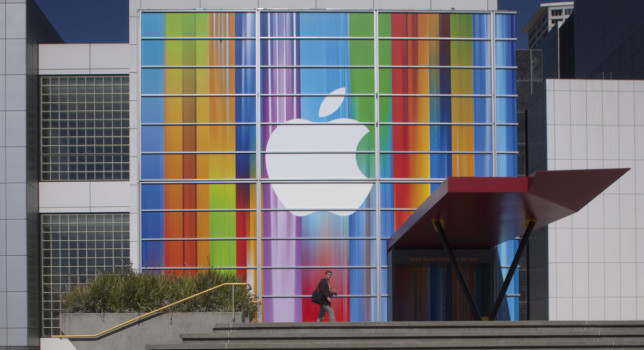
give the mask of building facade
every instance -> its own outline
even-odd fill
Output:
[[[0,285],[0,347],[24,348],[38,345],[40,336],[39,315],[39,277],[38,183],[38,72],[38,43],[62,41],[36,5],[27,1],[2,1],[0,3]]]
[[[201,1],[130,1],[130,44],[35,45],[59,39],[28,28],[39,12],[32,2],[2,2],[5,48],[23,41],[26,46],[4,51],[2,103],[3,193],[0,242],[4,243],[0,298],[0,347],[38,347],[38,338],[58,333],[57,316],[61,293],[72,285],[83,284],[97,272],[131,267],[142,272],[186,273],[207,269],[226,270],[244,277],[263,301],[263,322],[314,320],[317,310],[307,300],[324,270],[334,270],[333,287],[341,295],[333,304],[339,321],[388,321],[386,241],[425,198],[448,176],[516,176],[518,163],[514,13],[498,11],[493,0],[382,3],[344,2],[339,9],[335,3],[261,1],[250,4]],[[519,287],[509,289],[506,318],[519,319]],[[514,253],[514,241],[498,248],[500,276]]]
[[[570,1],[568,2],[555,2],[543,3],[539,7],[528,21],[522,30],[523,32],[528,33],[528,44],[530,49],[536,49],[544,38],[553,28],[557,29],[572,15],[574,8],[574,2]]]
[[[644,25],[639,19],[638,14],[644,11],[644,3],[636,0],[626,0],[613,3],[605,1],[594,0],[590,1],[581,1],[575,4],[574,33],[583,33],[574,36],[574,78],[583,79],[644,79],[644,39],[642,35],[644,31]]]
[[[641,109],[641,81],[611,79],[641,79],[644,66],[637,58],[643,53],[644,43],[640,38],[644,28],[635,14],[644,5],[638,1],[623,1],[615,4],[605,1],[583,1],[575,4],[575,13],[565,23],[549,33],[542,41],[544,79],[569,77],[574,79],[550,79],[533,92],[526,110],[528,122],[527,152],[528,172],[544,169],[552,170],[619,167],[630,168],[626,176],[577,214],[550,226],[532,237],[529,251],[530,265],[529,296],[532,310],[537,311],[531,318],[562,320],[592,320],[599,319],[622,320],[642,319],[644,277],[641,265],[642,246],[641,242],[642,224],[637,213],[642,210],[638,195],[644,182],[639,162],[643,148],[637,137],[642,118]]]
[[[315,2],[294,3],[273,1],[229,4],[219,1],[130,1],[130,42],[126,44],[40,44],[60,40],[32,2],[1,1],[3,60],[0,64],[0,246],[0,348],[37,348],[39,338],[57,334],[61,291],[85,282],[98,272],[131,267],[142,272],[189,273],[206,269],[226,270],[244,277],[263,302],[262,321],[312,321],[318,312],[307,299],[325,270],[334,270],[333,286],[341,295],[333,304],[340,321],[389,321],[386,241],[423,200],[448,176],[514,176],[543,169],[631,167],[626,176],[577,214],[533,235],[519,283],[513,283],[502,313],[506,319],[584,320],[589,319],[644,319],[644,285],[641,166],[642,83],[637,81],[552,80],[542,83],[537,61],[551,59],[532,51],[519,58],[531,67],[516,74],[514,14],[497,10],[496,1],[410,1],[382,4]],[[589,78],[600,69],[623,73],[637,55],[610,54],[600,68],[587,67]],[[513,257],[515,241],[497,248],[499,276]],[[572,39],[578,52],[577,36],[587,24],[584,7],[575,15]],[[633,43],[639,27],[623,25],[612,37],[626,36]],[[533,95],[529,107],[524,97],[517,108],[517,80]],[[575,55],[574,74],[583,67]],[[618,45],[601,53],[627,50]],[[521,138],[525,120],[527,139]],[[444,290],[439,283],[428,290]],[[616,56],[629,58],[615,63]]]
[[[207,268],[229,269],[247,278],[263,301],[263,321],[313,321],[318,310],[307,299],[326,268],[334,270],[334,286],[342,297],[333,304],[338,321],[387,321],[386,240],[446,176],[515,176],[517,167],[513,14],[486,11],[441,12],[368,10],[341,10],[324,12],[259,10],[178,12],[142,10],[140,14],[140,91],[141,269],[182,272]]]
[[[548,290],[533,294],[536,305],[548,306],[548,314],[539,315],[552,320],[640,320],[644,318],[644,267],[642,257],[644,238],[642,207],[644,177],[642,173],[642,157],[644,147],[637,136],[642,129],[644,85],[641,81],[589,80],[576,79],[572,80],[554,79],[547,80],[542,93],[536,93],[530,107],[528,146],[531,150],[529,169],[543,169],[556,170],[598,168],[631,168],[624,176],[582,210],[549,226],[548,230],[538,243],[541,249],[535,249],[535,254],[542,263],[530,265],[542,279],[548,276]]]
[[[41,327],[43,336],[58,334],[58,314],[61,309],[61,294],[72,286],[85,283],[99,272],[112,272],[130,268],[131,260],[136,262],[136,255],[130,254],[130,241],[138,241],[129,235],[132,207],[130,198],[136,198],[136,182],[129,182],[130,146],[128,44],[44,44],[39,46],[39,78],[40,88],[39,101],[40,157],[39,178],[40,245]]]

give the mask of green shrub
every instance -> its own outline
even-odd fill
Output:
[[[130,271],[115,273],[105,273],[97,275],[89,284],[74,287],[62,296],[64,312],[77,313],[95,313],[128,312],[145,313],[151,311],[223,283],[243,282],[233,273],[224,273],[217,271],[211,270],[191,275],[149,274],[141,274]],[[168,308],[164,312],[196,312],[209,311],[232,312],[232,286],[223,286],[219,288]],[[257,307],[247,289],[243,286],[235,286],[235,311],[242,311],[245,317],[253,320],[257,312]]]

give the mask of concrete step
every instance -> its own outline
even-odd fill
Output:
[[[332,349],[336,350],[349,349],[564,349],[577,348],[600,349],[644,349],[644,337],[620,338],[576,338],[556,337],[545,339],[526,338],[506,339],[453,339],[399,340],[381,340],[377,339],[365,340],[348,340],[326,339],[282,341],[262,341],[210,342],[193,342],[174,345],[167,345],[147,346],[148,350],[188,350],[217,349],[245,349],[249,350],[264,349]]]
[[[573,337],[606,336],[619,337],[640,336],[644,333],[644,328],[632,327],[540,327],[536,328],[475,328],[464,329],[454,328],[413,328],[407,329],[403,328],[389,329],[362,329],[358,331],[354,329],[328,329],[322,328],[300,329],[257,329],[252,331],[244,330],[215,330],[211,333],[205,334],[181,334],[183,341],[223,340],[268,339],[274,340],[281,339],[312,339],[316,338],[323,339],[332,338],[353,339],[390,338],[394,339],[403,338],[411,339],[465,337],[470,338],[510,337],[522,337],[526,336],[537,337]]]
[[[147,346],[150,350],[229,349],[408,349],[560,349],[569,348],[618,349],[635,348],[644,350],[644,321],[591,321],[587,322],[531,321],[506,322],[501,321],[463,321],[459,322],[369,322],[226,324],[217,325],[210,334],[182,334],[183,343],[178,345],[163,345]]]
[[[318,328],[322,327],[327,328],[334,328],[351,329],[366,328],[370,329],[379,328],[384,328],[388,329],[395,328],[522,328],[549,327],[553,328],[566,326],[571,327],[644,327],[644,321],[391,321],[387,322],[324,322],[320,323],[312,322],[286,322],[264,323],[223,323],[215,325],[215,329],[278,329],[282,328],[295,329]]]

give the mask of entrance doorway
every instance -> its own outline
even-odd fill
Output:
[[[465,294],[458,282],[458,278],[447,260],[442,251],[431,250],[397,251],[403,255],[394,260],[408,263],[395,263],[392,269],[392,315],[394,321],[437,321],[460,320],[475,320]],[[480,251],[456,252],[466,282],[478,308],[485,314],[490,308],[489,304],[492,299],[492,277],[489,257],[490,250]]]

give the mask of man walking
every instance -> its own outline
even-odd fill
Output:
[[[321,279],[318,285],[318,291],[322,294],[324,298],[320,304],[320,309],[318,317],[316,322],[320,322],[324,319],[325,313],[328,313],[329,315],[330,322],[335,322],[335,317],[333,309],[331,307],[331,298],[338,294],[334,291],[330,291],[329,281],[332,276],[332,272],[328,270],[325,273],[325,277]]]

